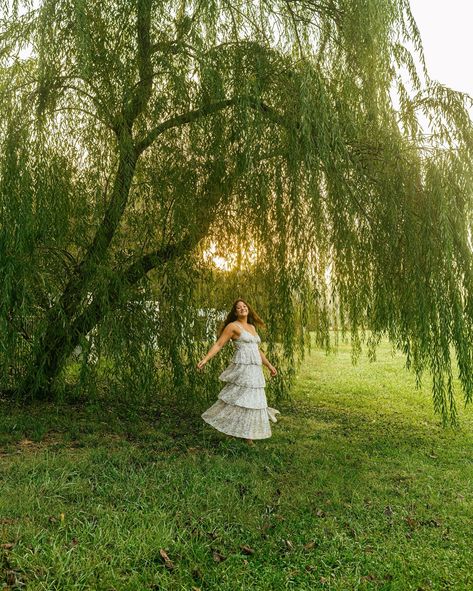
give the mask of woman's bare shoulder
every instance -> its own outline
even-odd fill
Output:
[[[241,336],[241,332],[242,332],[241,326],[238,322],[234,321],[228,324],[226,328],[228,329],[230,336],[233,340],[237,339]]]
[[[230,334],[239,333],[240,331],[240,329],[238,323],[234,322],[229,322],[225,327],[223,332],[232,333]]]

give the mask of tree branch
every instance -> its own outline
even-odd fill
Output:
[[[169,129],[190,123],[204,117],[208,116],[232,106],[241,105],[247,105],[251,108],[262,113],[271,121],[289,129],[289,125],[285,118],[272,108],[259,99],[253,97],[243,96],[219,101],[171,118],[158,125],[152,130],[142,140],[137,143],[136,148],[137,153],[140,154],[146,149],[153,144],[156,139],[163,133]]]
[[[296,38],[300,53],[301,57],[304,55],[303,47],[301,41],[298,30],[297,25],[296,19],[290,3],[290,1],[286,0],[286,6],[293,24],[294,32]]]
[[[125,120],[130,128],[137,117],[144,109],[151,95],[152,89],[153,74],[152,70],[151,57],[152,50],[150,38],[151,16],[151,0],[137,0],[137,34],[139,82],[134,93],[130,101],[125,108]]]
[[[171,245],[167,245],[153,252],[147,254],[134,262],[117,278],[110,282],[107,294],[107,307],[105,311],[104,302],[100,299],[95,299],[76,319],[71,327],[71,333],[76,340],[79,335],[85,335],[97,325],[103,317],[105,313],[113,310],[117,304],[124,288],[132,286],[145,276],[148,272],[157,267],[164,264],[186,252],[191,248],[192,240],[188,236],[178,243]]]
[[[120,274],[116,268],[117,275],[107,284],[106,299],[98,297],[76,318],[71,327],[74,340],[79,335],[85,335],[99,322],[106,312],[110,311],[116,306],[123,290],[137,283],[151,270],[191,251],[205,237],[218,209],[219,201],[233,191],[236,175],[214,171],[208,179],[194,216],[194,225],[184,238],[177,242],[163,246],[156,250],[145,254],[133,262]]]

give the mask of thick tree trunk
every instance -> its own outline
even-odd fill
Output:
[[[70,325],[66,326],[61,326],[60,322],[55,324],[51,321],[48,325],[38,341],[32,362],[20,387],[18,394],[22,400],[34,399],[43,400],[52,398],[52,387],[54,381],[62,367],[64,362],[75,347],[73,335],[69,331]]]
[[[81,336],[86,336],[103,318],[105,314],[112,312],[118,303],[123,291],[137,283],[150,271],[191,251],[206,234],[213,218],[206,210],[206,205],[210,203],[216,207],[217,202],[227,191],[231,191],[232,182],[226,183],[214,179],[206,199],[202,200],[203,206],[202,211],[196,211],[197,224],[193,232],[179,242],[172,245],[165,246],[156,251],[148,253],[135,261],[125,270],[117,273],[105,288],[107,297],[93,300],[80,314],[66,317],[58,307],[51,316],[38,342],[32,365],[21,386],[20,395],[23,400],[34,398],[39,399],[47,399],[52,397],[52,386],[68,358],[79,343]]]
[[[63,363],[76,345],[79,335],[75,336],[71,330],[75,318],[80,312],[91,281],[95,276],[97,269],[105,258],[111,242],[125,210],[136,165],[137,157],[131,141],[131,134],[127,132],[121,142],[119,161],[109,206],[90,246],[82,261],[75,270],[57,303],[49,310],[42,331],[36,339],[31,363],[19,388],[19,399],[44,399],[51,396],[51,386]]]
[[[117,136],[119,151],[119,160],[110,202],[104,217],[87,252],[71,277],[60,299],[48,313],[44,329],[37,339],[31,364],[19,389],[19,394],[22,399],[35,398],[45,398],[51,396],[51,386],[62,365],[77,343],[80,333],[74,333],[72,326],[76,316],[80,314],[89,287],[99,265],[105,258],[109,246],[117,229],[126,207],[130,189],[136,166],[140,153],[135,147],[132,130],[134,122],[147,105],[152,91],[152,75],[150,35],[151,17],[151,0],[137,0],[137,54],[140,79],[129,101],[124,106],[121,118],[111,122]]]
[[[34,356],[34,361],[21,386],[20,395],[23,400],[34,398],[43,400],[52,398],[52,387],[64,364],[80,341],[81,337],[87,335],[103,318],[108,313],[113,312],[123,291],[140,281],[149,271],[173,259],[183,255],[194,247],[200,236],[186,238],[174,245],[164,247],[155,252],[149,253],[137,260],[124,271],[118,273],[114,279],[110,280],[106,289],[107,297],[93,300],[74,320],[65,321],[64,315],[51,316],[38,342]]]

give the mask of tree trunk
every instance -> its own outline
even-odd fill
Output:
[[[74,348],[80,335],[74,336],[72,332],[72,325],[86,296],[91,281],[95,276],[97,268],[106,257],[107,251],[125,210],[137,160],[137,156],[131,141],[131,134],[126,129],[120,140],[120,156],[110,203],[102,221],[96,232],[94,239],[81,262],[73,273],[57,303],[49,311],[42,331],[36,339],[31,363],[18,390],[19,397],[23,400],[30,399],[45,399],[51,397],[51,386],[65,360]]]

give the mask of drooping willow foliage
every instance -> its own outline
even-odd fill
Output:
[[[49,0],[38,2],[2,1],[0,48],[0,389],[23,400],[64,395],[104,395],[142,402],[166,396],[183,399],[204,394],[213,399],[225,354],[213,360],[205,375],[196,375],[195,363],[213,339],[219,316],[238,297],[246,297],[267,321],[266,339],[270,359],[282,369],[273,393],[286,394],[309,329],[315,332],[318,344],[329,347],[331,326],[351,331],[355,356],[366,337],[372,352],[384,334],[402,351],[419,378],[425,370],[432,372],[434,406],[444,420],[456,420],[451,363],[457,363],[465,401],[471,400],[473,384],[473,293],[470,244],[472,132],[467,97],[430,80],[424,68],[420,38],[407,0]],[[211,247],[236,264],[228,271],[215,269],[207,256]]]

